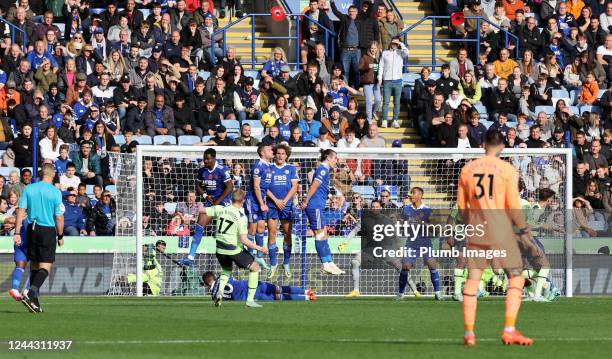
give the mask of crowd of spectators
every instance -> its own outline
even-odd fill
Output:
[[[504,0],[433,1],[440,15],[462,10],[466,16],[481,16],[489,21],[466,20],[464,25],[450,29],[455,36],[481,39],[480,43],[467,42],[457,49],[457,56],[438,69],[422,68],[419,77],[406,88],[404,61],[410,58],[410,50],[397,36],[405,27],[399,17],[380,0],[359,2],[341,13],[334,1],[311,0],[303,12],[307,15],[301,23],[301,68],[291,68],[284,47],[272,47],[269,60],[252,72],[246,72],[231,42],[214,35],[225,12],[224,0],[216,10],[212,1],[23,1],[0,3],[4,17],[26,32],[26,44],[16,32],[11,44],[11,28],[1,24],[0,71],[0,144],[3,166],[24,169],[16,178],[11,174],[5,189],[25,181],[28,169],[47,161],[56,164],[59,186],[65,192],[66,202],[83,211],[73,234],[113,233],[115,202],[99,192],[116,185],[121,165],[111,153],[133,152],[138,143],[162,135],[172,144],[180,137],[197,136],[196,145],[223,146],[256,146],[259,142],[328,148],[384,148],[387,144],[378,127],[408,127],[408,121],[399,121],[402,97],[408,102],[410,117],[427,147],[481,147],[485,132],[494,129],[505,134],[509,148],[572,147],[576,160],[574,196],[586,199],[593,208],[612,211],[610,168],[612,157],[612,93],[607,89],[612,80],[612,20],[612,3],[600,0],[538,1]],[[168,176],[151,185],[147,222],[152,233],[179,233],[193,220],[194,202],[189,193],[168,187]],[[341,164],[337,186],[357,184],[398,186],[399,202],[407,192],[410,181],[405,163],[349,160]],[[555,157],[521,164],[520,168],[530,185],[526,193],[531,199],[542,186],[553,187],[558,179],[568,175]],[[153,163],[160,174],[177,176],[197,164]],[[325,29],[334,29],[339,34],[336,59],[326,52]],[[244,187],[248,164],[230,163],[237,186]],[[85,204],[81,188],[94,185],[99,194]],[[352,191],[344,190],[330,210],[344,207]],[[180,210],[167,212],[165,203],[180,203]],[[5,196],[9,212],[14,199],[12,189]],[[234,1],[238,16],[243,14],[239,1]],[[39,163],[33,163],[33,152],[37,153]]]

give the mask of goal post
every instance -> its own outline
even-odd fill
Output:
[[[358,235],[347,246],[347,252],[340,252],[337,248],[348,236],[355,224],[348,219],[347,214],[355,214],[351,195],[366,202],[389,195],[392,216],[398,216],[410,188],[416,186],[424,188],[424,203],[436,210],[448,211],[456,200],[456,185],[461,168],[467,161],[483,156],[483,149],[412,148],[334,148],[338,155],[339,164],[333,176],[324,221],[330,233],[330,244],[335,262],[347,273],[341,276],[324,276],[318,270],[320,264],[314,250],[313,238],[306,225],[307,221],[297,206],[308,189],[320,152],[318,148],[306,147],[294,147],[288,162],[298,167],[301,181],[295,203],[291,266],[294,273],[290,281],[279,274],[278,283],[314,288],[322,295],[343,295],[352,288],[351,270],[360,247]],[[121,199],[135,208],[133,235],[135,239],[133,254],[123,254],[113,270],[113,281],[131,271],[135,271],[136,283],[132,295],[143,296],[144,262],[143,246],[156,225],[156,236],[171,241],[169,256],[174,259],[185,257],[188,250],[180,247],[174,252],[178,235],[171,234],[165,223],[152,223],[157,215],[153,207],[161,202],[170,209],[176,210],[195,187],[195,177],[207,146],[158,146],[146,145],[137,147],[134,164],[135,179],[133,191]],[[530,197],[535,196],[538,190],[535,180],[558,176],[557,180],[549,179],[548,184],[555,187],[558,212],[563,214],[565,231],[544,244],[556,248],[551,261],[551,275],[566,296],[572,296],[572,177],[573,169],[571,149],[521,149],[505,149],[500,156],[513,163],[528,180]],[[235,186],[248,190],[250,167],[258,158],[255,147],[214,147],[217,152],[217,160],[230,165]],[[361,269],[361,281],[359,285],[365,295],[394,295],[398,273],[392,268]],[[201,243],[194,270],[200,275],[205,271],[217,269],[213,246],[207,233]],[[410,273],[426,295],[432,293],[425,267],[420,263]],[[453,261],[440,261],[440,277],[446,290],[452,284]],[[178,279],[169,279],[171,262],[160,294],[167,295],[174,292]],[[442,238],[436,241],[440,248],[446,244]],[[263,270],[260,280],[268,280]],[[190,217],[191,228],[197,218]],[[282,238],[277,241],[282,248]],[[283,258],[279,253],[279,264]],[[152,195],[149,190],[157,191]]]

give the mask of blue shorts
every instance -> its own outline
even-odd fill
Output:
[[[309,224],[309,228],[314,231],[315,230],[319,230],[323,228],[324,228],[322,219],[321,214],[322,216],[322,211],[319,209],[313,209],[305,208],[305,213],[308,219]]]
[[[266,221],[268,212],[262,212],[258,202],[258,200],[250,196],[247,196],[245,203],[245,214],[247,217],[249,223],[255,223],[259,221]]]
[[[408,254],[403,260],[404,263],[408,263],[414,266],[418,258],[422,258],[424,262],[428,261],[430,259],[429,252],[432,248],[431,239],[427,238],[418,238],[414,240],[407,240],[405,246],[408,251]],[[421,248],[425,248],[429,250],[422,254],[421,254]]]
[[[268,219],[279,220],[277,219],[284,220],[292,220],[293,216],[292,209],[290,205],[291,204],[286,205],[282,211],[277,208],[273,203],[269,202],[268,205],[269,210],[267,215]]]
[[[276,294],[277,286],[271,283],[260,281],[259,280],[257,289],[255,295],[255,299],[258,300],[275,300],[276,298]]]
[[[14,261],[17,262],[28,262],[27,254],[27,241],[25,236],[21,236],[21,244],[18,246],[14,245]]]

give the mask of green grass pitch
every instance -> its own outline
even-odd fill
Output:
[[[582,298],[562,299],[553,303],[523,303],[518,322],[518,329],[535,339],[534,347],[505,347],[500,343],[504,305],[503,299],[479,300],[476,330],[479,342],[476,348],[463,348],[462,343],[462,312],[460,303],[450,301],[436,302],[428,298],[421,299],[405,298],[401,303],[388,298],[361,298],[357,299],[323,298],[313,302],[265,302],[262,309],[249,309],[239,302],[224,302],[221,308],[215,308],[207,298],[121,298],[99,297],[45,297],[41,301],[45,313],[29,314],[21,304],[6,298],[0,300],[2,323],[0,327],[0,357],[71,358],[241,358],[449,358],[597,358],[610,357],[612,347],[611,298]],[[29,340],[41,339],[74,340],[72,350],[65,352],[35,352],[31,351],[9,352],[7,341],[16,339]]]

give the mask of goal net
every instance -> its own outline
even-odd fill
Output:
[[[334,261],[346,274],[337,276],[322,274],[320,262],[315,250],[314,237],[298,204],[308,191],[320,154],[318,148],[293,148],[288,163],[295,166],[300,179],[299,189],[292,204],[294,211],[290,265],[292,276],[287,278],[281,269],[273,282],[279,285],[292,285],[312,289],[320,295],[343,295],[358,287],[362,295],[394,295],[398,290],[398,270],[381,262],[372,266],[359,265],[361,245],[360,231],[352,231],[361,221],[373,199],[379,199],[385,216],[396,222],[401,218],[403,209],[410,201],[410,189],[417,186],[423,189],[423,203],[433,209],[431,222],[446,223],[456,202],[457,184],[461,168],[469,161],[483,155],[482,149],[467,149],[458,154],[456,149],[336,149],[339,161],[331,176],[330,192],[322,220],[329,234],[329,242]],[[195,193],[196,176],[207,147],[186,146],[139,146],[136,154],[121,154],[125,165],[118,185],[117,212],[117,249],[114,259],[109,294],[114,295],[136,295],[142,293],[143,281],[152,280],[158,295],[198,295],[207,293],[199,284],[199,279],[205,271],[219,272],[215,251],[215,242],[209,235],[204,237],[192,267],[186,268],[174,262],[187,256],[198,213],[203,209],[203,198]],[[536,234],[544,247],[550,263],[552,283],[566,295],[571,295],[571,254],[571,232],[570,227],[571,183],[567,181],[572,172],[571,153],[569,149],[508,149],[501,156],[517,168],[526,186],[521,198],[534,204],[541,188],[549,188],[556,191],[552,203],[539,219],[555,225]],[[235,187],[249,191],[250,169],[259,158],[255,147],[216,147],[218,161],[229,168]],[[437,258],[442,294],[453,294],[453,276],[457,258]],[[422,294],[433,294],[428,267],[419,258],[409,275]],[[440,236],[431,239],[433,249],[450,249],[448,237]],[[166,243],[164,254],[152,250],[160,239]],[[150,278],[152,267],[160,268],[161,275]],[[356,269],[360,274],[359,282],[355,284],[352,273]],[[234,276],[245,279],[246,272],[236,270]],[[267,280],[267,272],[263,269],[259,280]],[[279,263],[283,262],[282,246],[280,244]],[[490,289],[491,295],[502,294]]]

